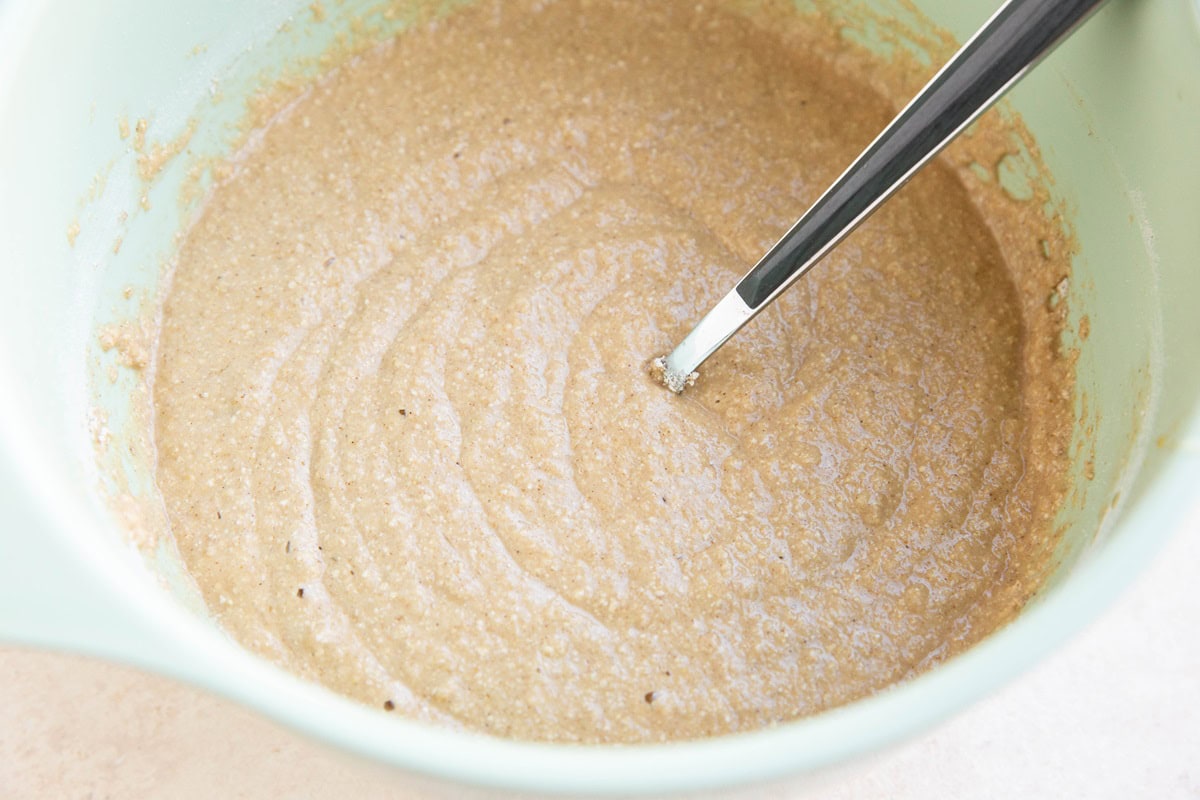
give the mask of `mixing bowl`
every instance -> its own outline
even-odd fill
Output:
[[[1048,302],[1067,302],[1071,326],[1062,347],[1078,354],[1071,496],[1059,516],[1063,534],[1052,577],[1016,621],[959,657],[908,683],[827,713],[753,733],[662,746],[577,747],[530,744],[432,728],[355,704],[246,653],[210,622],[168,539],[138,549],[129,543],[156,507],[152,451],[139,436],[138,378],[96,335],[103,325],[150,315],[175,238],[205,184],[203,166],[237,140],[247,98],[277,78],[315,73],[329,48],[399,32],[419,16],[415,7],[349,1],[323,6],[303,0],[151,2],[147,0],[0,0],[0,532],[0,639],[98,654],[168,674],[229,697],[329,743],[397,767],[398,780],[534,792],[643,793],[744,787],[758,781],[797,776],[877,748],[929,725],[1016,674],[1098,613],[1179,522],[1200,494],[1200,316],[1194,310],[1200,290],[1200,14],[1194,0],[1115,0],[1016,90],[1007,107],[1023,116],[1053,177],[1053,203],[1063,210],[1079,244],[1069,284],[1047,288]],[[924,22],[907,2],[830,5],[844,36],[888,56],[906,51],[930,63]],[[930,0],[916,4],[935,23],[962,38],[990,14],[992,0]],[[1030,167],[1027,152],[1016,146],[995,177],[1017,195]],[[448,3],[421,13],[448,13]]]

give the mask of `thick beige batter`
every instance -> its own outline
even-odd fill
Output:
[[[345,65],[287,108],[240,156],[182,245],[163,317],[154,393],[160,482],[177,544],[213,612],[240,641],[286,666],[379,708],[508,736],[561,741],[652,741],[750,729],[822,710],[903,679],[973,642],[1010,618],[1043,574],[1061,492],[1069,387],[1052,351],[1057,319],[1041,303],[1062,268],[1041,259],[1034,227],[987,222],[952,169],[934,165],[708,364],[698,385],[679,398],[652,382],[646,363],[669,349],[806,207],[893,113],[893,106],[854,78],[854,59],[831,61],[745,18],[684,2],[493,1],[408,34]],[[1007,270],[993,230],[1020,231]]]

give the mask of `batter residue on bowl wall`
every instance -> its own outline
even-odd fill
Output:
[[[1038,585],[1054,538],[1050,523],[1063,494],[1070,366],[1053,351],[1062,316],[1041,301],[1066,268],[1041,252],[1056,235],[1049,221],[941,162],[933,166],[710,362],[699,384],[680,399],[648,377],[647,359],[668,350],[827,185],[895,111],[893,104],[867,87],[868,62],[825,32],[826,48],[798,45],[820,21],[795,17],[785,26],[688,2],[490,0],[408,33],[343,65],[282,111],[236,158],[182,244],[164,309],[153,393],[159,482],[179,549],[214,615],[242,643],[291,669],[381,709],[511,737],[580,742],[656,741],[752,729],[842,704],[917,673],[1004,624]]]

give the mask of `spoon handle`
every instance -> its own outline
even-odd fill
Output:
[[[1008,0],[932,79],[835,182],[665,360],[665,379],[670,387],[685,379],[714,351],[793,282],[804,274],[1028,71],[1105,1],[1101,0]]]

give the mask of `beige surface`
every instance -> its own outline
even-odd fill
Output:
[[[1195,565],[1200,563],[1200,512],[1112,610],[1057,654],[1009,687],[937,729],[863,767],[848,769],[818,793],[780,792],[778,796],[816,796],[827,800],[1044,798],[1196,800],[1200,790],[1200,594],[1195,591]],[[406,798],[386,770],[338,755],[226,703],[156,677],[78,659],[0,650],[0,798],[114,798],[295,798]]]
[[[252,650],[377,708],[507,736],[564,741],[656,741],[753,729],[847,702],[937,663],[1011,617],[1040,577],[1062,488],[1069,407],[1067,360],[1053,356],[1062,312],[1044,301],[1067,267],[1041,251],[1063,252],[1039,204],[1010,201],[994,181],[973,194],[943,161],[923,173],[708,365],[699,384],[680,399],[653,382],[645,368],[713,304],[890,117],[891,105],[867,86],[878,64],[858,61],[835,32],[795,16],[752,19],[678,0],[657,2],[484,2],[353,61],[285,110],[238,160],[182,246],[166,301],[154,394],[159,482],[181,554],[218,620]],[[1021,230],[1002,250],[997,239],[1012,225]],[[989,137],[976,132],[969,146],[989,150]],[[412,75],[438,76],[413,92]]]

